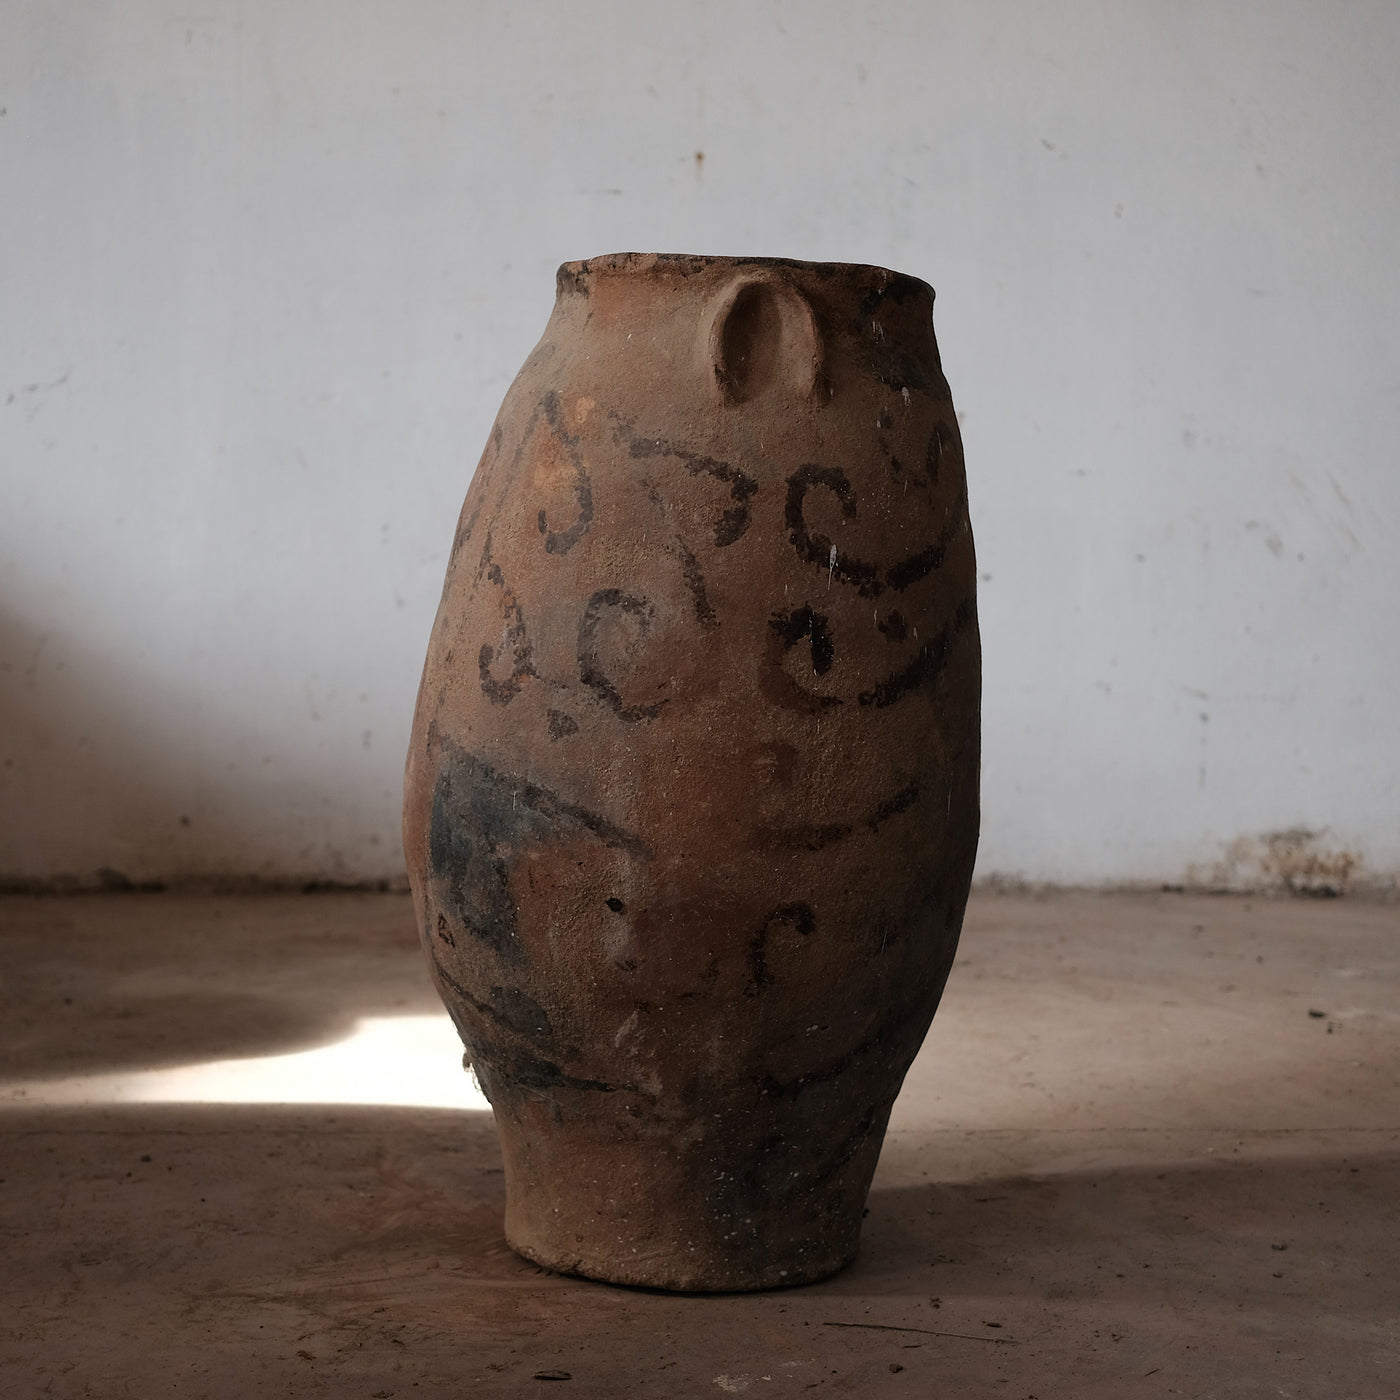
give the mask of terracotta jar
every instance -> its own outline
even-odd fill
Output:
[[[436,980],[497,1119],[506,1170],[506,1235],[516,1250],[550,1269],[682,1291],[750,1289],[812,1281],[849,1262],[891,1106],[939,1001],[960,930],[978,834],[980,660],[973,551],[958,427],[935,341],[927,284],[880,268],[767,259],[623,254],[564,265],[546,333],[509,390],[465,499],[422,680],[406,775],[405,847],[421,931]]]

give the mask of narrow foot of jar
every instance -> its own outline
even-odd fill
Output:
[[[811,1283],[843,1269],[856,1255],[865,1203],[881,1145],[888,1106],[861,1115],[859,1127],[834,1154],[830,1143],[737,1132],[730,1120],[708,1133],[622,1132],[597,1119],[532,1126],[530,1131],[498,1115],[506,1173],[506,1239],[519,1254],[549,1269],[620,1284],[690,1292],[752,1291]]]
[[[813,1283],[837,1273],[853,1260],[857,1251],[854,1244],[835,1250],[818,1246],[774,1258],[760,1257],[760,1250],[719,1252],[696,1242],[676,1242],[666,1249],[633,1244],[624,1236],[614,1242],[574,1240],[572,1250],[560,1243],[526,1240],[507,1229],[507,1242],[521,1256],[551,1271],[619,1285],[696,1293],[751,1292]]]

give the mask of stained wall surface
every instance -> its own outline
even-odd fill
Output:
[[[460,500],[504,389],[544,326],[560,260],[629,248],[880,262],[932,281],[944,361],[962,417],[980,559],[986,695],[982,875],[1071,882],[1384,883],[1400,873],[1399,593],[1400,197],[1391,150],[1400,122],[1400,10],[1385,3],[1009,3],[514,3],[174,0],[10,0],[0,18],[0,877],[374,879],[397,875],[399,778],[417,678]]]

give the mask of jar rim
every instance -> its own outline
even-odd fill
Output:
[[[582,281],[596,275],[661,273],[687,277],[711,270],[786,269],[822,278],[839,279],[871,284],[882,291],[927,294],[931,301],[935,295],[933,287],[922,279],[873,264],[809,261],[782,257],[618,252],[562,263],[556,273],[559,291],[578,290]]]

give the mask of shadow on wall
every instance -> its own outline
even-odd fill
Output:
[[[133,740],[129,721],[89,689],[91,669],[75,661],[68,646],[61,656],[52,634],[37,632],[0,610],[0,878],[10,885],[42,884],[56,865],[70,869],[52,881],[56,886],[105,885],[116,887],[131,883],[126,873],[99,863],[108,858],[100,835],[121,833],[115,845],[126,846],[135,834],[153,833],[172,800],[159,752],[144,753]],[[126,742],[115,741],[118,729],[127,729]]]
[[[219,699],[215,687],[199,687],[196,657],[176,679],[143,672],[130,653],[39,630],[0,606],[0,889],[51,891],[211,884],[217,887],[407,888],[395,828],[398,799],[396,765],[380,781],[367,770],[358,744],[337,748],[321,728],[287,734],[285,714],[263,717]],[[1347,894],[1395,898],[1396,880],[1368,874],[1358,853],[1336,843],[1329,832],[1295,829],[1233,840],[1218,859],[1189,866],[1176,889],[1328,896]],[[1034,888],[1017,878],[983,874],[977,884],[990,891]],[[405,741],[410,706],[403,706]]]
[[[0,888],[47,890],[158,887],[165,882],[279,886],[317,884],[378,888],[401,882],[399,850],[373,834],[386,877],[364,880],[365,863],[337,853],[336,828],[363,830],[384,817],[356,812],[356,791],[334,781],[362,761],[359,755],[318,755],[308,752],[279,752],[258,733],[257,717],[233,711],[217,715],[218,703],[192,683],[154,677],[75,638],[39,631],[0,608]]]

